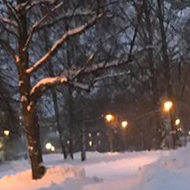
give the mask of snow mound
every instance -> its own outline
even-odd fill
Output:
[[[190,144],[188,144],[187,147],[181,148],[179,150],[175,150],[171,151],[169,155],[161,157],[158,161],[152,164],[146,166],[141,169],[140,170],[140,179],[139,190],[187,190],[187,187],[190,187],[190,179],[189,181],[190,173]]]
[[[54,189],[62,184],[68,180],[77,180],[83,178],[85,178],[85,173],[84,169],[80,167],[76,167],[64,166],[59,165],[59,166],[52,167],[48,169],[44,177],[40,180],[34,181],[36,180],[31,180],[31,172],[32,171],[28,170],[21,172],[19,172],[14,175],[9,175],[4,177],[0,179],[0,189],[3,190],[12,190],[10,189],[19,190],[23,190],[42,189],[51,188],[49,189]]]

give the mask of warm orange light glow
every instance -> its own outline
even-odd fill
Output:
[[[164,110],[165,112],[169,112],[173,105],[174,104],[170,101],[166,101],[164,104]]]
[[[114,116],[110,114],[107,114],[105,117],[106,121],[109,122],[110,122],[114,120]]]
[[[121,124],[122,128],[126,128],[128,124],[128,122],[126,121],[122,121]]]
[[[4,130],[3,134],[4,132],[4,135],[9,136],[10,132],[9,130]]]
[[[178,126],[180,123],[180,119],[176,119],[175,121],[175,125]]]

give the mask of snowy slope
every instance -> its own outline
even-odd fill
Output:
[[[186,190],[190,189],[190,143],[187,147],[179,149],[180,150],[171,151],[169,155],[170,156],[166,156],[162,157],[156,162],[143,168],[140,173],[140,183],[141,188],[138,190]]]
[[[44,156],[45,164],[48,168],[47,172],[42,180],[34,181],[30,179],[29,163],[25,160],[16,161],[0,165],[0,190],[8,190],[12,189],[17,190],[89,190],[163,190],[188,190],[190,186],[188,179],[190,178],[190,146],[174,151],[161,151],[122,153],[106,153],[104,154],[95,152],[87,153],[88,160],[82,164],[79,160],[80,154],[75,154],[76,160],[74,161],[62,161],[62,155],[56,154],[48,155]]]

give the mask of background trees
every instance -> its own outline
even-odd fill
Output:
[[[43,0],[38,1],[32,0],[21,0],[13,1],[1,0],[0,5],[0,44],[1,48],[0,53],[0,99],[1,103],[0,112],[2,131],[7,128],[11,131],[11,138],[20,138],[20,134],[26,133],[34,180],[42,177],[45,171],[45,167],[41,165],[42,159],[42,149],[49,133],[55,133],[65,158],[69,155],[73,159],[73,152],[82,150],[82,160],[85,160],[85,149],[105,151],[109,148],[106,136],[106,125],[102,116],[109,112],[115,113],[120,119],[124,118],[128,120],[130,125],[126,135],[128,148],[143,149],[160,148],[167,133],[167,128],[165,122],[167,118],[162,109],[163,102],[167,99],[174,101],[173,114],[171,119],[173,124],[176,118],[180,117],[184,132],[188,134],[189,112],[189,40],[187,34],[189,30],[189,2],[155,0],[129,1],[110,1],[77,1],[73,0],[67,2]],[[122,142],[118,141],[119,127],[118,125],[115,131],[115,149],[122,150]],[[179,128],[173,125],[175,132]],[[42,139],[42,148],[39,140]],[[55,132],[59,131],[59,137]]]

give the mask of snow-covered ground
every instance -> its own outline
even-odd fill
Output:
[[[152,151],[125,153],[109,153],[87,152],[88,161],[81,163],[80,160],[80,154],[75,154],[75,161],[62,161],[62,155],[58,154],[53,154],[44,156],[44,162],[48,169],[45,176],[40,180],[35,181],[31,180],[31,176],[29,168],[29,162],[26,160],[22,160],[3,163],[5,164],[0,165],[0,190],[79,190],[153,190],[188,190],[190,186],[190,144],[186,148],[182,148],[178,150],[168,151]]]

